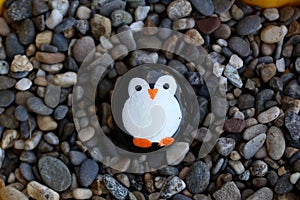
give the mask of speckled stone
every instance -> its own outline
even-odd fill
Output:
[[[232,200],[239,200],[241,199],[241,195],[239,190],[235,183],[233,182],[227,182],[220,188],[215,192],[213,193],[213,197],[217,200],[231,199]]]
[[[173,1],[169,4],[167,9],[167,13],[170,19],[174,20],[188,16],[191,12],[192,11],[192,7],[190,2],[185,0],[176,0],[174,1]]]
[[[199,161],[197,162],[196,162],[191,166],[186,178],[187,189],[191,192],[197,194],[195,193],[200,193],[204,191],[207,187],[209,183],[210,179],[210,172],[208,167],[204,162],[200,161]]]
[[[107,174],[106,173],[103,177],[103,181],[106,187],[116,199],[125,200],[129,192],[128,189],[127,189],[118,182],[111,176]]]

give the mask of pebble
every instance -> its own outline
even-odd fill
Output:
[[[246,127],[246,121],[242,119],[235,118],[231,118],[231,119],[226,120],[224,124],[224,127],[225,131],[233,133],[238,133],[242,132],[245,127]]]
[[[228,164],[232,167],[236,174],[240,175],[244,173],[245,171],[245,169],[241,161],[237,160],[238,161],[229,160]]]
[[[0,61],[0,75],[5,75],[9,73],[9,68],[10,70],[9,64],[5,61]]]
[[[62,22],[63,18],[63,16],[59,10],[55,9],[53,10],[52,11],[50,15],[46,20],[45,22],[47,27],[50,29],[54,29],[58,24]]]
[[[284,90],[284,94],[287,96],[288,96],[292,97],[296,99],[300,98],[300,84],[297,84],[299,83],[295,80],[291,81],[286,85],[286,86]]]
[[[278,180],[274,188],[275,192],[280,195],[290,192],[293,188],[293,186],[290,182],[289,179],[290,175],[291,174],[287,173],[283,175],[278,179]]]
[[[237,186],[234,182],[227,182],[220,188],[216,191],[214,192],[212,196],[217,200],[229,199],[234,200],[239,200],[241,199],[241,195],[239,190]]]
[[[79,151],[77,151],[73,150],[75,151],[70,151],[69,154],[70,161],[73,165],[77,166],[81,165],[82,162],[87,159],[87,156],[83,153]]]
[[[0,198],[3,200],[28,200],[28,197],[24,194],[15,188],[11,186],[6,186],[8,187],[2,187],[0,190]]]
[[[292,185],[296,184],[300,177],[300,172],[296,172],[292,174],[291,175],[289,179],[291,184],[294,184]]]
[[[9,90],[0,90],[0,107],[7,107],[11,104],[12,104],[15,98],[15,96],[13,92]]]
[[[191,11],[192,11],[192,7],[190,2],[186,0],[176,0],[174,1],[173,1],[168,5],[167,10],[168,17],[173,20],[174,20],[185,17],[189,15],[190,15]]]
[[[208,167],[204,162],[200,161],[196,162],[190,167],[186,177],[186,181],[187,189],[191,192],[196,194],[205,191],[209,184],[210,178],[210,171]]]
[[[34,199],[45,200],[50,200],[48,199],[55,200],[59,200],[60,198],[59,194],[53,190],[35,181],[32,181],[27,184],[26,190],[29,196]]]
[[[35,177],[33,173],[32,166],[30,164],[26,163],[25,163],[24,162],[20,164],[20,171],[23,177],[24,177],[26,181],[31,181],[35,180]]]
[[[285,139],[281,130],[278,128],[274,126],[272,126],[268,131],[267,133],[266,146],[268,154],[273,160],[278,160],[283,156],[285,149],[286,145],[285,143]]]
[[[38,115],[37,118],[37,123],[39,128],[43,131],[48,131],[55,130],[58,126],[58,125],[54,119],[50,116],[46,116]]]
[[[18,72],[31,71],[33,70],[33,66],[31,62],[29,60],[25,55],[21,56],[22,55],[16,55],[15,57],[14,55],[14,60],[12,61],[11,66],[10,68],[12,72]]]
[[[76,13],[76,17],[80,19],[86,19],[86,20],[90,18],[91,16],[91,12],[92,12],[88,7],[84,6],[79,6]]]
[[[77,79],[77,74],[74,72],[67,72],[63,74],[56,74],[53,80],[55,85],[60,86],[64,88],[70,87],[74,85],[75,83],[76,85]]]
[[[177,194],[184,190],[186,186],[185,182],[178,177],[176,176],[169,176],[171,177],[167,179],[160,192],[160,196],[163,198],[169,198],[176,194]]]
[[[224,72],[224,76],[227,77],[230,82],[235,86],[239,88],[241,88],[243,85],[243,83],[236,68],[228,64],[229,65],[226,65]]]
[[[184,30],[192,28],[195,26],[195,22],[193,18],[184,18],[176,20],[173,22],[172,29],[175,30]]]
[[[50,8],[52,8],[52,10],[56,10],[55,9],[59,10],[60,13],[64,16],[66,15],[69,8],[69,1],[67,0],[50,0],[49,3]]]
[[[62,87],[58,86],[52,84],[48,84],[46,90],[44,99],[45,103],[48,107],[53,108],[57,107],[60,101],[61,89],[61,88]]]
[[[16,82],[16,80],[12,78],[4,76],[1,76],[0,74],[0,90],[10,89],[10,88],[14,87],[14,86]]]
[[[144,21],[142,20],[146,19],[147,16],[149,11],[150,11],[150,6],[138,6],[136,9],[134,15],[135,13],[135,20],[138,21]]]
[[[293,112],[287,112],[285,119],[285,125],[288,130],[290,135],[292,139],[292,140],[296,141],[300,139],[299,125],[300,123],[300,116]]]
[[[53,132],[49,132],[44,135],[44,139],[48,144],[53,145],[58,145],[59,143],[59,139]]]
[[[28,113],[25,107],[21,105],[20,105],[16,107],[14,113],[15,118],[20,121],[22,122],[27,121],[28,117]]]
[[[267,163],[266,163],[263,161],[259,160],[255,160],[252,164],[250,168],[250,173],[251,171],[252,176],[256,176],[261,177],[265,176],[268,172],[268,167]]]
[[[67,106],[63,105],[59,105],[54,111],[53,115],[56,120],[60,120],[64,119],[64,118],[67,114],[69,110],[69,108]]]
[[[40,158],[38,162],[38,167],[41,177],[43,180],[48,186],[56,191],[60,192],[65,190],[69,188],[71,184],[71,175],[69,170],[65,164],[60,160],[56,158],[48,156],[43,156],[45,157]]]
[[[72,54],[75,60],[79,62],[83,62],[84,60],[88,55],[91,51],[95,49],[95,43],[92,37],[86,36],[77,40],[73,47],[72,52]],[[85,49],[85,51],[82,51],[82,49]]]
[[[91,185],[92,183],[96,178],[98,174],[99,169],[98,165],[95,161],[90,159],[87,159],[81,164],[79,172],[79,182],[82,186],[87,187]]]
[[[65,55],[62,53],[55,53],[41,52],[37,52],[35,56],[36,60],[43,63],[50,64],[56,64],[64,61],[65,59]]]
[[[221,20],[217,17],[209,17],[207,18],[202,19],[198,20],[197,21],[197,25],[200,31],[205,34],[210,34],[217,30],[221,24]]]
[[[285,22],[289,20],[294,14],[295,13],[295,9],[291,6],[285,6],[281,8],[280,7],[279,12],[280,18],[278,19],[282,22]]]
[[[31,16],[32,10],[32,3],[25,0],[18,0],[18,1],[11,2],[13,3],[8,7],[7,13],[8,17],[13,21],[20,21],[27,18]]]
[[[93,1],[92,8],[100,9],[99,10],[99,12],[101,15],[108,16],[115,10],[119,9],[123,9],[124,10],[126,5],[126,1],[118,0],[114,0],[116,1]]]
[[[43,1],[33,0],[32,5],[32,12],[34,16],[38,16],[48,11],[49,9],[49,5],[45,2]]]
[[[126,25],[132,23],[133,20],[132,15],[128,12],[124,10],[116,10],[112,12],[111,17],[112,26],[116,26],[115,27],[122,25]]]
[[[262,124],[256,124],[258,125],[254,125],[247,128],[243,133],[243,137],[245,140],[249,140],[253,138],[262,133],[266,133],[268,128],[266,125]]]
[[[92,198],[93,194],[92,190],[87,188],[77,188],[73,190],[72,193],[73,197],[76,199],[81,200],[88,199]]]
[[[227,39],[229,38],[231,34],[231,30],[230,26],[229,26],[226,24],[221,24],[217,30],[216,31],[215,30],[213,34],[215,38]]]
[[[52,74],[52,73],[56,73],[60,71],[63,67],[63,64],[61,63],[57,63],[59,64],[41,64],[41,69],[43,69],[43,70]],[[46,85],[48,85],[47,83]]]
[[[95,38],[98,38],[103,35],[106,37],[110,37],[111,33],[111,23],[110,19],[98,14],[96,14],[91,18],[90,23],[91,30]]]
[[[219,138],[217,142],[215,147],[219,154],[226,157],[227,156],[232,152],[235,147],[235,140],[231,138],[226,138],[223,137]]]
[[[214,10],[214,5],[212,0],[190,0],[190,1],[196,10],[201,14],[205,16],[209,16],[213,14]]]
[[[0,17],[0,36],[8,36],[10,32],[10,29],[7,23],[3,17]]]
[[[239,56],[243,57],[247,57],[250,53],[250,46],[248,42],[247,42],[243,39],[239,37],[233,37],[229,39],[228,44],[229,48],[234,52],[238,54]]]
[[[264,17],[269,21],[274,21],[278,19],[279,19],[280,15],[279,16],[279,12],[277,8],[268,8],[264,10],[263,13]]]
[[[236,1],[229,1],[217,0],[213,0],[214,8],[215,8],[214,11],[216,14],[220,14],[225,12],[229,10],[235,2]]]
[[[257,118],[258,122],[264,124],[274,121],[280,114],[280,109],[278,107],[274,106],[265,111],[260,113]]]
[[[261,68],[260,72],[262,80],[266,83],[267,82],[273,78],[276,74],[277,69],[275,64],[274,63],[270,63],[265,65]]]
[[[263,29],[260,36],[262,41],[266,43],[272,44],[273,43],[277,43],[281,41],[285,35],[284,32],[283,28],[278,26],[273,25],[269,25]]]
[[[103,177],[103,180],[104,184],[106,187],[116,199],[125,200],[129,192],[128,189],[127,189],[118,182],[111,176],[107,174],[106,173]]]
[[[242,110],[244,109],[253,108],[255,103],[255,99],[252,95],[248,94],[242,94],[244,95],[240,95],[238,98],[238,103],[237,101],[239,109],[243,109]]]
[[[273,192],[270,188],[266,187],[263,187],[261,188],[254,193],[245,199],[248,200],[263,200],[261,199],[268,200],[272,200],[273,198]]]
[[[4,150],[13,146],[15,141],[18,139],[19,135],[19,133],[15,130],[11,129],[8,129],[4,130],[1,142],[1,148]]]
[[[42,100],[40,98],[36,97],[31,97],[27,99],[26,104],[29,109],[30,110],[35,113],[41,115],[48,115],[52,114],[53,111],[54,110],[46,106]]]
[[[10,33],[6,38],[5,43],[5,47],[6,53],[8,58],[12,59],[15,55],[21,55],[25,54],[25,48],[20,44],[16,34]]]
[[[258,29],[261,25],[261,20],[259,16],[257,15],[250,15],[242,19],[238,22],[236,26],[236,30],[237,34],[242,35],[242,36],[252,34],[258,30]]]
[[[245,159],[249,159],[254,156],[263,145],[266,139],[266,134],[264,133],[262,133],[248,141],[243,147],[241,152]]]
[[[15,86],[15,88],[21,91],[25,91],[31,88],[32,84],[32,81],[30,79],[26,78],[23,78],[17,82]]]
[[[51,44],[51,43],[53,36],[53,32],[52,32],[48,30],[41,32],[36,35],[35,39],[35,43],[36,47],[40,49],[43,43],[44,44]]]
[[[20,43],[24,45],[28,45],[30,44],[34,41],[35,31],[35,27],[33,21],[30,19],[25,19],[25,20],[21,22],[20,26],[18,28],[18,36]]]

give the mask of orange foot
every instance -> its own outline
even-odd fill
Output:
[[[173,142],[174,144],[175,139],[171,137],[168,137],[164,138],[159,142],[158,146],[167,146],[172,144]]]
[[[138,147],[143,148],[148,148],[152,146],[152,142],[146,139],[142,138],[134,138],[133,140],[133,144]]]

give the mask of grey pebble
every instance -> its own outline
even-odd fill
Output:
[[[72,17],[68,17],[55,27],[54,32],[56,33],[60,33],[67,30],[68,29],[74,26],[76,22],[76,19]]]
[[[44,115],[48,115],[52,114],[53,110],[53,109],[45,105],[43,101],[41,101],[43,100],[37,97],[30,97],[26,102],[27,107],[33,112],[37,114]]]
[[[20,165],[20,171],[22,175],[25,179],[27,181],[31,181],[35,180],[35,178],[34,174],[32,170],[32,166],[30,164],[23,162]]]
[[[46,90],[44,99],[45,103],[48,107],[53,108],[57,107],[60,102],[61,88],[62,87],[51,84],[48,84]]]
[[[192,199],[182,194],[177,194],[173,196],[172,200],[192,200]]]
[[[66,115],[69,109],[67,106],[63,105],[59,105],[54,111],[53,115],[56,120],[62,120]]]
[[[7,107],[14,101],[15,97],[14,92],[13,92],[9,90],[0,90],[0,107]]]
[[[65,59],[64,64],[65,68],[71,71],[76,71],[74,72],[78,71],[79,68],[75,60],[70,56],[69,56]]]
[[[9,73],[9,65],[6,61],[2,60],[0,62],[0,75],[5,75]]]
[[[217,151],[218,151],[219,154],[226,157],[227,156],[234,150],[235,146],[236,143],[234,139],[230,138],[220,137],[222,138],[219,138],[215,146]]]
[[[54,35],[53,33],[52,43],[50,43],[58,48],[58,51],[67,51],[69,46],[68,41],[61,33],[55,33]]]
[[[278,180],[278,176],[276,172],[274,170],[270,170],[267,175],[268,182],[269,182],[271,186],[275,186],[275,184],[276,184]]]
[[[244,109],[253,108],[255,103],[255,99],[252,95],[248,94],[242,94],[244,95],[240,95],[238,98],[238,106],[240,109]]]
[[[272,99],[274,95],[274,91],[270,89],[264,89],[260,91],[256,96],[256,113],[260,113],[265,110],[264,102],[265,104],[265,102],[270,100]]]
[[[47,185],[51,188],[57,191],[63,191],[67,189],[68,189],[71,184],[71,175],[69,170],[65,164],[60,160],[56,158],[48,156],[46,156],[39,159],[38,166],[41,177],[46,184]]]
[[[300,139],[300,116],[293,112],[289,111],[290,112],[287,112],[285,119],[285,125],[289,131],[290,137],[291,135],[292,140],[297,141]]]
[[[236,53],[242,57],[247,57],[250,53],[250,47],[249,43],[245,41],[245,40],[239,37],[233,37],[229,39],[228,43],[229,47],[232,51]]]
[[[290,96],[296,99],[299,99],[300,97],[300,85],[296,80],[292,80],[294,81],[289,82],[285,88],[284,90],[284,94],[288,96]],[[284,82],[283,83],[284,85]]]
[[[100,1],[104,3],[98,3],[97,7],[96,7],[99,11],[100,14],[106,16],[106,17],[110,16],[113,11],[116,10],[124,10],[126,5],[126,1],[120,0],[116,0],[112,1]]]
[[[265,176],[268,171],[268,167],[267,163],[261,160],[255,160],[252,164],[250,168],[251,175],[254,176],[262,177]]]
[[[213,0],[214,8],[215,8],[214,11],[216,14],[220,14],[224,12],[225,11],[229,10],[235,2],[236,1],[228,0],[230,1],[217,0]]]
[[[75,25],[76,30],[77,30],[83,35],[84,35],[88,32],[90,28],[89,25],[89,21],[87,20],[77,20],[77,23]]]
[[[36,163],[37,159],[37,158],[34,152],[32,151],[23,151],[20,156],[20,160],[27,163],[32,164]]]
[[[103,180],[104,184],[106,187],[116,199],[125,200],[129,192],[128,189],[127,189],[123,186],[111,176],[107,174],[106,173],[103,177]]]
[[[25,49],[19,42],[18,38],[16,34],[11,33],[6,37],[5,46],[7,57],[11,59],[16,55],[23,55],[25,53]]]
[[[28,118],[28,113],[25,107],[21,105],[20,105],[16,107],[14,113],[16,119],[22,122],[26,121]]]
[[[81,164],[79,174],[79,182],[82,186],[86,187],[90,186],[97,176],[98,174],[99,169],[98,165],[94,160],[90,159],[87,159]]]
[[[58,145],[59,143],[59,139],[53,132],[49,132],[44,135],[44,140],[51,145]]]
[[[229,25],[225,24],[221,24],[219,27],[213,34],[215,38],[228,39],[230,37],[231,33],[231,29]]]
[[[236,32],[240,35],[245,36],[243,35],[248,35],[253,33],[259,28],[261,24],[261,20],[259,16],[257,15],[250,15],[243,18],[237,23],[236,28]]]
[[[34,16],[38,16],[48,11],[49,10],[49,6],[46,2],[38,0],[33,0],[32,5],[32,12]]]
[[[171,176],[178,175],[179,172],[177,168],[176,167],[168,166],[166,167],[165,167],[161,169],[158,170],[158,172],[160,175],[167,176]]]
[[[7,11],[7,13],[10,19],[14,21],[20,21],[27,18],[31,16],[32,10],[32,1],[24,0],[16,0],[10,5]]]
[[[259,135],[250,140],[243,146],[242,151],[242,155],[246,158],[244,159],[248,159],[254,156],[258,150],[262,147],[266,139],[266,135],[267,134],[263,133]]]
[[[245,140],[249,140],[253,138],[262,133],[266,133],[266,132],[268,128],[266,125],[262,124],[256,124],[258,125],[254,125],[247,128],[243,133],[243,137]]]
[[[53,53],[58,52],[58,48],[56,46],[48,44],[41,44],[40,48],[41,50],[41,51]]]
[[[247,200],[272,200],[273,198],[273,192],[270,188],[266,187],[262,187],[253,194],[246,199]]]
[[[117,26],[130,24],[133,20],[132,15],[128,12],[124,10],[116,10],[111,13],[111,17],[112,25],[117,27]]]
[[[189,191],[196,194],[196,193],[200,193],[206,190],[210,180],[210,171],[208,167],[204,162],[200,161],[196,162],[190,167],[190,168],[187,174],[186,180],[187,188]]]
[[[74,151],[70,151],[69,154],[70,161],[74,166],[78,166],[81,165],[82,162],[87,159],[87,156],[83,153],[82,152],[73,150]]]
[[[241,77],[240,77],[238,72],[237,69],[232,66],[228,64],[229,65],[226,65],[224,72],[224,76],[227,77],[232,84],[237,87],[240,88],[243,86],[243,81],[242,83]]]
[[[293,188],[293,186],[290,182],[289,180],[290,174],[291,173],[287,173],[283,175],[278,179],[278,180],[274,188],[275,192],[280,195],[290,192]]]
[[[18,36],[19,40],[21,44],[26,45],[30,44],[34,41],[35,35],[35,27],[33,21],[30,19],[26,19],[22,21],[18,29],[17,28]]]
[[[197,11],[201,14],[206,16],[210,16],[214,11],[214,5],[212,0],[190,0],[190,1]]]
[[[221,188],[220,188],[214,192],[212,196],[216,199],[214,200],[221,200],[228,199],[235,200],[239,200],[241,199],[241,195],[239,190],[237,186],[233,181],[225,183]]]

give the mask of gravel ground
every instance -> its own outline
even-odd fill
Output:
[[[218,200],[245,200],[300,199],[300,185],[300,39],[299,8],[288,6],[280,8],[262,9],[248,6],[237,0],[103,0],[7,0],[5,4],[6,9],[0,22],[0,199],[18,200],[33,199],[41,200],[74,199],[119,199],[142,200],[146,199],[203,200],[213,199]],[[123,173],[106,166],[94,159],[83,141],[95,134],[94,128],[85,117],[86,113],[79,111],[73,114],[72,105],[73,87],[78,79],[78,70],[89,52],[95,49],[98,56],[109,51],[116,56],[120,51],[127,52],[121,59],[117,58],[98,86],[96,97],[99,122],[105,131],[116,143],[120,142],[114,134],[117,129],[112,116],[110,97],[117,79],[131,69],[141,64],[156,63],[168,65],[185,76],[197,95],[201,116],[199,128],[191,145],[181,145],[174,154],[166,154],[167,160],[180,153],[185,155],[183,161],[142,175],[125,172],[133,163],[124,157],[114,162],[122,165]],[[192,38],[195,46],[202,46],[207,52],[213,64],[212,75],[215,84],[227,90],[216,92],[224,94],[226,101],[219,102],[211,108],[211,96],[200,72],[196,70],[197,66],[173,54],[157,50],[139,50],[131,52],[117,40],[111,42],[105,39],[125,30],[140,29],[144,27],[151,27],[152,32],[157,27],[176,30]],[[209,131],[209,123],[215,117],[212,110],[217,111],[226,109],[226,118],[221,135],[212,151],[204,157],[199,157],[199,150]],[[165,40],[165,46],[177,45],[178,40]],[[76,123],[85,128],[78,132],[75,127]],[[82,117],[78,122],[74,122],[73,115]]]

